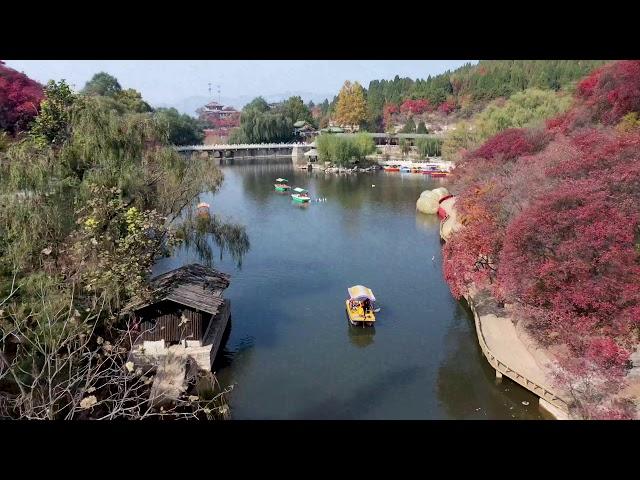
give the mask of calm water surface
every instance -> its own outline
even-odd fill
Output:
[[[481,355],[469,310],[453,298],[443,279],[437,217],[417,214],[414,205],[421,192],[444,184],[444,180],[413,174],[383,172],[343,176],[296,170],[289,162],[224,166],[225,182],[218,194],[201,196],[216,213],[245,225],[252,245],[240,268],[226,255],[213,266],[232,275],[231,284],[225,295],[232,301],[232,319],[229,337],[214,366],[222,385],[235,385],[230,397],[233,419],[540,419],[537,398],[506,378],[496,385],[494,372]],[[373,289],[381,308],[374,328],[358,328],[348,325],[344,305],[348,286],[361,283]],[[328,200],[301,206],[273,190],[274,179],[281,176],[289,179],[291,185],[309,189],[313,198],[322,197]],[[156,274],[198,259],[196,253],[184,249],[157,265]]]

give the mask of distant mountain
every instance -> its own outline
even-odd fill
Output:
[[[196,115],[196,110],[212,100],[218,100],[214,97],[202,96],[192,96],[180,101],[169,104],[165,103],[153,105],[159,108],[176,108],[179,112],[194,116]],[[326,97],[330,102],[336,93],[329,93],[321,94],[306,92],[293,91],[289,92],[261,96],[269,103],[273,103],[285,100],[292,96],[300,96],[305,103],[312,101],[317,104],[322,102]],[[259,95],[243,95],[235,97],[220,97],[220,103],[234,107],[239,110]]]

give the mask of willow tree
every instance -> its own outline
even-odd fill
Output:
[[[367,105],[364,90],[358,82],[352,83],[346,80],[338,96],[334,118],[339,124],[355,126],[362,124],[367,119]]]
[[[294,136],[294,131],[292,118],[286,113],[271,109],[262,97],[258,97],[243,108],[240,119],[240,126],[232,132],[229,138],[229,143],[261,143],[284,142],[293,140]]]
[[[67,100],[45,106],[51,116],[22,141],[13,144],[0,154],[0,364],[0,415],[37,418],[79,418],[78,401],[86,401],[82,372],[91,372],[103,340],[122,345],[122,335],[130,334],[120,310],[132,295],[145,294],[152,265],[188,236],[189,240],[217,245],[238,260],[249,247],[243,226],[229,225],[218,218],[196,230],[189,221],[201,192],[217,190],[223,181],[222,173],[203,158],[186,159],[169,146],[167,126],[149,113],[121,113],[102,101],[102,96],[70,95],[62,88],[56,89]],[[105,416],[128,416],[121,408],[128,393],[99,382],[91,385],[97,404],[106,409]],[[110,385],[119,384],[127,356],[121,355],[95,374]],[[48,375],[54,362],[69,362],[69,369]],[[80,338],[82,348],[69,350],[72,338]],[[51,398],[52,391],[61,392]],[[15,341],[21,345],[16,352]]]

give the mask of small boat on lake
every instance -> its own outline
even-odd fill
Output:
[[[349,298],[345,301],[348,318],[350,323],[355,326],[370,326],[374,324],[375,320],[374,307],[375,297],[371,289],[361,285],[356,285],[348,289]]]
[[[292,190],[297,193],[295,193],[291,194],[292,200],[298,202],[305,203],[310,201],[310,197],[308,191],[305,189],[301,189],[303,188],[296,187],[296,188]]]
[[[448,174],[448,172],[444,171],[433,171],[431,172],[430,173],[431,177],[446,177]]]
[[[396,172],[400,171],[400,167],[397,165],[385,165],[384,167],[383,165],[383,170],[389,172]]]
[[[411,167],[407,166],[401,166],[400,169],[401,172],[407,173],[411,173],[412,169]]]
[[[288,180],[283,178],[277,178],[275,183],[274,186],[276,191],[280,191],[281,192],[290,190],[291,188],[288,184]]]

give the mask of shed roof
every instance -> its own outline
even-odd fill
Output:
[[[224,302],[222,295],[223,291],[229,286],[229,275],[199,264],[189,264],[155,277],[150,282],[151,297],[143,298],[134,298],[122,311],[127,312],[132,312],[161,301],[167,300],[215,315]]]

